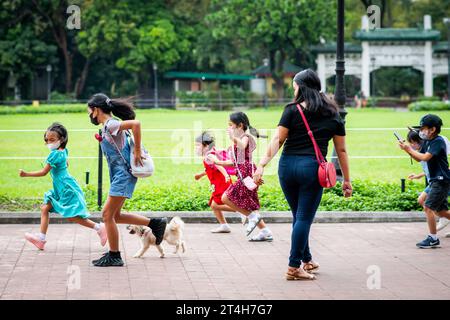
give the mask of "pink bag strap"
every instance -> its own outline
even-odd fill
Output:
[[[304,123],[307,130],[307,132],[310,137],[313,144],[317,160],[319,164],[319,165],[324,162],[325,162],[325,160],[316,141],[310,128],[306,118],[302,109],[300,106],[300,104],[297,104],[297,107],[299,111]]]

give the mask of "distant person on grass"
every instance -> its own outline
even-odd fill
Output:
[[[418,152],[412,146],[402,141],[399,141],[400,148],[407,152],[414,160],[426,162],[430,178],[430,188],[424,204],[424,209],[426,214],[430,234],[422,241],[415,245],[420,248],[433,248],[441,246],[437,234],[435,216],[442,217],[450,219],[450,213],[448,209],[448,195],[450,188],[450,171],[448,166],[447,153],[447,149],[445,141],[439,134],[442,126],[442,121],[438,116],[431,114],[426,114],[420,121],[420,125],[412,128],[419,130],[420,139],[425,140]]]
[[[93,96],[88,102],[88,112],[91,123],[95,125],[103,124],[101,137],[99,139],[103,153],[107,160],[110,177],[110,188],[108,197],[102,211],[107,233],[110,250],[99,259],[93,261],[94,266],[103,267],[124,265],[119,249],[119,235],[117,224],[131,224],[148,226],[156,238],[157,246],[162,242],[167,222],[165,218],[149,218],[133,214],[122,214],[121,210],[126,200],[132,197],[138,179],[129,172],[131,154],[133,151],[136,165],[142,165],[141,144],[141,122],[135,119],[135,114],[133,105],[129,99],[112,99],[101,93]],[[127,136],[128,130],[132,131],[136,147],[132,151]],[[113,114],[124,121],[112,117]]]
[[[424,142],[420,137],[418,131],[411,128],[408,134],[407,139],[413,149],[417,151],[420,150]],[[423,172],[419,174],[415,174],[413,173],[408,176],[408,179],[412,180],[419,179],[425,177],[427,182],[429,183],[430,179],[427,162],[423,161],[420,161],[421,167],[422,165]],[[450,220],[444,217],[440,217],[435,230],[440,231],[450,224]],[[418,203],[423,207],[428,194],[430,191],[430,184],[424,190],[418,197]],[[444,136],[442,136],[446,144],[447,155],[450,155],[450,141]],[[450,236],[450,233],[446,234]],[[449,195],[450,197],[450,190]]]
[[[53,182],[53,189],[44,194],[44,202],[41,208],[41,216],[40,233],[36,234],[26,233],[25,238],[39,249],[43,251],[47,241],[46,236],[49,224],[49,213],[54,212],[59,214],[70,221],[95,230],[100,237],[101,245],[104,246],[107,241],[107,235],[105,227],[103,223],[96,223],[88,219],[90,215],[87,209],[85,198],[82,190],[76,180],[68,173],[68,151],[66,148],[68,141],[68,133],[65,127],[58,123],[53,123],[46,131],[44,135],[44,140],[50,151],[43,169],[36,172],[26,172],[20,169],[20,177],[41,177],[45,176],[50,172]]]
[[[294,102],[288,104],[284,109],[275,134],[267,149],[266,155],[261,159],[254,176],[255,182],[261,184],[264,168],[273,158],[284,144],[283,151],[279,161],[278,175],[282,190],[292,212],[293,218],[291,241],[291,248],[288,265],[288,269],[285,275],[287,280],[312,280],[316,278],[312,273],[319,269],[319,264],[313,260],[309,245],[310,230],[318,207],[321,201],[323,190],[318,178],[318,165],[314,148],[298,109],[297,104],[302,108],[322,154],[326,158],[329,141],[333,140],[344,178],[342,185],[344,197],[350,197],[352,193],[349,170],[348,159],[345,142],[345,125],[338,112],[338,108],[334,101],[329,99],[321,90],[320,80],[314,71],[307,69],[296,74],[293,80],[293,85],[295,97]]]

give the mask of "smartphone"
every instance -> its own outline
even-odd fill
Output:
[[[396,132],[394,132],[394,134],[398,141],[404,142],[405,140]]]

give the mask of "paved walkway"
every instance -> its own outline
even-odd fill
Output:
[[[103,251],[94,232],[75,225],[50,225],[46,251],[40,252],[22,238],[26,231],[37,231],[38,225],[0,225],[0,299],[7,299],[450,299],[450,238],[441,238],[442,248],[431,250],[416,249],[414,244],[426,234],[425,223],[372,223],[364,224],[355,223],[351,224],[313,224],[311,243],[313,257],[323,266],[316,281],[289,282],[284,279],[290,242],[290,224],[271,224],[276,239],[271,243],[251,243],[246,241],[239,224],[232,225],[233,232],[229,234],[209,234],[211,224],[186,224],[187,253],[175,255],[171,253],[172,248],[166,245],[167,257],[161,260],[155,248],[151,248],[142,259],[131,258],[140,245],[138,239],[125,231],[125,226],[121,226],[121,249],[127,266],[122,268],[98,268],[90,266],[90,260],[98,258]]]

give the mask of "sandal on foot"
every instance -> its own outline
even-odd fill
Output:
[[[311,274],[304,271],[300,271],[300,269],[298,269],[294,271],[287,271],[285,275],[287,280],[291,281],[292,280],[315,280],[316,278],[315,276]]]
[[[320,267],[321,266],[317,263],[312,261],[310,261],[303,264],[303,270],[309,273],[313,273],[317,271]]]

